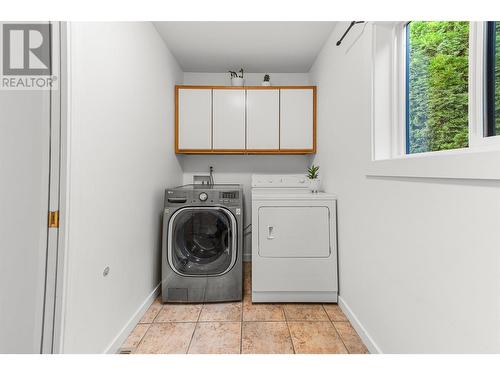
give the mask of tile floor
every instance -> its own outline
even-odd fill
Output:
[[[177,353],[210,354],[308,354],[349,353],[364,354],[368,351],[337,304],[252,304],[251,299],[251,263],[244,263],[244,298],[243,302],[199,304],[162,304],[158,298],[149,308],[133,331],[122,345],[121,352],[143,354]]]

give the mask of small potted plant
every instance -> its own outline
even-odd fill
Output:
[[[271,86],[270,77],[270,75],[269,74],[265,74],[263,79],[262,86]]]
[[[318,172],[319,168],[319,166],[315,166],[314,164],[308,168],[307,173],[307,178],[308,178],[311,190],[313,193],[317,193],[319,191],[320,183],[320,179],[318,178],[319,174]]]
[[[231,81],[231,85],[234,86],[244,86],[244,80],[245,82],[244,75],[244,71],[242,67],[239,71],[239,76],[236,72],[232,71],[227,71],[230,73]]]

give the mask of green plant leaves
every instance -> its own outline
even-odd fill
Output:
[[[307,177],[310,179],[317,179],[319,174],[318,172],[319,168],[319,166],[315,166],[314,164],[310,166],[307,171]]]
[[[409,152],[413,153],[461,148],[468,146],[468,54],[469,22],[441,22],[414,21],[409,24],[410,32],[409,39],[410,45],[409,60]]]

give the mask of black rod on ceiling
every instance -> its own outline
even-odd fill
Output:
[[[336,45],[339,46],[342,42],[345,37],[349,32],[354,25],[362,23],[365,23],[365,21],[352,21],[342,36],[337,42]]]

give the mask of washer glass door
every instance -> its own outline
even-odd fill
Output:
[[[172,216],[169,223],[168,258],[169,263],[173,270],[179,274],[188,276],[205,275],[220,275],[230,270],[236,261],[237,248],[236,233],[236,222],[231,212],[223,207],[187,207],[179,210]]]

